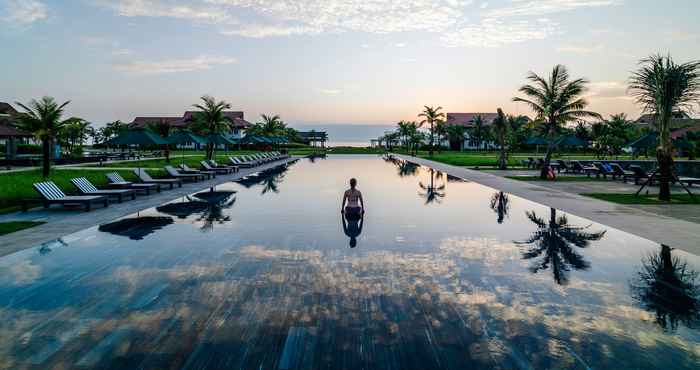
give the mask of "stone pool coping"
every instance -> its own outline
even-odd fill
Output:
[[[301,158],[302,157],[294,157],[248,169],[242,168],[238,173],[227,175],[219,175],[214,179],[193,183],[187,182],[180,188],[176,187],[172,190],[164,190],[160,193],[152,193],[147,197],[139,196],[134,200],[128,200],[121,203],[113,203],[108,207],[95,206],[91,212],[85,212],[81,210],[65,210],[59,207],[48,209],[38,208],[25,213],[13,213],[0,215],[0,222],[9,221],[45,221],[45,224],[12,233],[0,237],[0,257],[22,250],[34,247],[70,234],[150,208],[172,201],[176,199],[217,185],[236,180],[256,172],[286,164]]]
[[[429,167],[459,178],[486,186],[547,206],[641,237],[646,239],[691,253],[700,255],[700,224],[652,213],[636,208],[607,202],[522,181],[514,180],[491,174],[411,156],[399,154],[392,154],[394,157]]]

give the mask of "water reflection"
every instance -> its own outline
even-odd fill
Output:
[[[287,164],[268,169],[245,177],[235,181],[246,188],[250,188],[257,185],[261,185],[263,188],[260,194],[275,193],[279,193],[279,186],[284,180],[285,175],[291,166],[295,161]]]
[[[493,194],[490,201],[490,208],[498,215],[497,220],[498,224],[502,224],[505,218],[508,214],[510,207],[510,201],[507,194],[501,191]]]
[[[311,163],[315,163],[317,159],[320,159],[325,160],[327,157],[328,156],[324,153],[314,153],[307,156],[307,157]]]
[[[431,168],[428,170],[429,174],[429,181],[426,185],[422,182],[419,182],[419,186],[422,191],[419,191],[418,195],[425,199],[425,203],[426,205],[435,203],[440,204],[442,200],[446,195],[445,191],[446,185],[442,180],[444,176],[443,172],[436,171]]]
[[[396,166],[399,177],[405,177],[416,176],[420,167],[419,165],[403,160],[394,157],[389,155],[387,155],[382,157],[385,161],[393,164]]]
[[[148,216],[144,217],[125,218],[114,222],[100,225],[98,229],[99,231],[127,237],[133,240],[141,240],[148,235],[153,233],[174,222],[171,217],[157,216]]]
[[[341,217],[345,235],[349,237],[349,247],[354,249],[357,245],[357,239],[362,232],[364,219],[364,212],[355,213],[351,213],[347,212]]]
[[[565,286],[568,282],[568,275],[571,269],[578,270],[586,270],[590,268],[590,264],[574,247],[583,249],[589,246],[591,241],[597,241],[603,238],[607,231],[595,232],[589,232],[585,231],[591,226],[582,227],[570,225],[566,215],[556,216],[556,210],[551,207],[549,221],[539,217],[533,210],[525,213],[529,220],[537,225],[537,229],[528,240],[515,243],[523,245],[531,245],[530,249],[523,253],[523,259],[534,260],[529,270],[534,273],[551,268],[553,278],[557,284]]]
[[[62,238],[60,238],[55,240],[43,243],[40,245],[39,250],[40,255],[45,255],[51,253],[55,248],[60,247],[64,247],[68,245]]]
[[[671,255],[673,249],[663,244],[658,254],[650,254],[642,262],[642,267],[636,280],[631,285],[634,297],[646,310],[655,314],[655,322],[665,330],[675,331],[680,323],[689,328],[697,328],[700,323],[700,286],[698,280],[698,272],[689,267],[686,261]]]
[[[225,222],[230,221],[231,217],[223,212],[224,209],[229,209],[236,203],[236,198],[233,197],[234,191],[212,191],[208,192],[203,192],[195,194],[193,196],[206,202],[208,206],[202,211],[198,220],[203,222],[201,229],[203,231],[212,231],[215,223],[222,224]]]

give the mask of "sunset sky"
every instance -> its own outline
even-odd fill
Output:
[[[0,0],[0,38],[1,52],[0,101],[23,102],[46,95],[72,101],[67,113],[101,124],[118,119],[129,122],[137,115],[179,115],[205,93],[230,102],[234,109],[245,111],[247,120],[255,121],[260,113],[276,113],[292,124],[390,124],[402,119],[414,119],[423,104],[444,106],[445,111],[494,111],[499,106],[509,113],[531,114],[526,107],[510,102],[529,71],[546,74],[557,62],[568,66],[573,76],[589,78],[591,109],[604,114],[626,112],[635,119],[640,112],[626,94],[626,81],[638,60],[655,52],[671,53],[679,63],[700,58],[700,1],[694,0],[472,0]]]

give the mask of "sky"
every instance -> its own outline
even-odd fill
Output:
[[[499,107],[512,114],[531,114],[524,105],[511,102],[529,71],[545,75],[558,63],[568,67],[572,76],[590,79],[590,109],[605,115],[623,112],[636,119],[640,112],[626,92],[626,82],[639,60],[653,53],[670,53],[679,63],[700,58],[700,1],[692,0],[201,0],[0,0],[0,101],[23,102],[46,95],[70,102],[66,114],[84,118],[98,125],[115,120],[130,122],[136,116],[180,115],[205,94],[230,102],[234,110],[244,110],[248,121],[256,121],[261,113],[277,114],[293,125],[369,124],[386,125],[405,119],[415,120],[423,105],[442,106],[445,112],[493,112]]]

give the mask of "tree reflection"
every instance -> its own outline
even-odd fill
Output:
[[[224,191],[216,191],[214,192],[207,192],[195,194],[194,196],[205,201],[208,206],[201,213],[197,221],[203,222],[203,223],[200,229],[203,231],[213,231],[214,225],[215,223],[222,224],[225,222],[230,221],[230,215],[223,214],[224,209],[229,209],[235,204],[236,198],[231,196],[236,192]]]
[[[523,245],[530,245],[530,249],[523,253],[523,259],[534,261],[529,270],[534,273],[551,268],[554,280],[560,285],[566,285],[568,281],[568,274],[571,269],[580,270],[587,270],[591,265],[577,251],[574,247],[583,249],[589,246],[591,241],[598,241],[605,235],[606,231],[593,233],[585,231],[590,226],[582,227],[574,226],[569,224],[566,215],[556,217],[556,210],[551,207],[549,221],[537,216],[534,211],[526,212],[527,218],[537,225],[538,230],[534,232],[528,240],[515,243]]]
[[[382,158],[387,162],[394,164],[396,166],[399,177],[407,177],[416,175],[420,166],[414,163],[399,159],[392,156],[387,155]]]
[[[421,197],[425,198],[425,205],[434,203],[439,204],[446,195],[445,190],[446,186],[444,182],[436,186],[436,180],[441,180],[444,174],[431,168],[429,170],[430,175],[430,179],[428,185],[422,183],[424,182],[419,182],[419,186],[423,191],[418,193]]]
[[[279,186],[283,181],[285,176],[291,165],[292,164],[286,164],[254,174],[245,177],[235,181],[246,188],[250,188],[257,185],[261,185],[263,187],[261,194],[266,194],[270,192],[275,193],[279,193]]]
[[[634,298],[647,310],[655,314],[657,324],[665,330],[675,331],[680,323],[689,328],[697,328],[700,321],[700,288],[698,284],[698,272],[688,267],[687,262],[671,255],[672,248],[662,244],[659,254],[651,254],[642,261],[642,268],[638,273],[638,277],[631,285]]]
[[[502,225],[504,219],[508,214],[510,206],[510,202],[509,198],[505,193],[501,191],[502,192],[497,192],[492,195],[490,202],[490,208],[498,215],[497,222]]]

